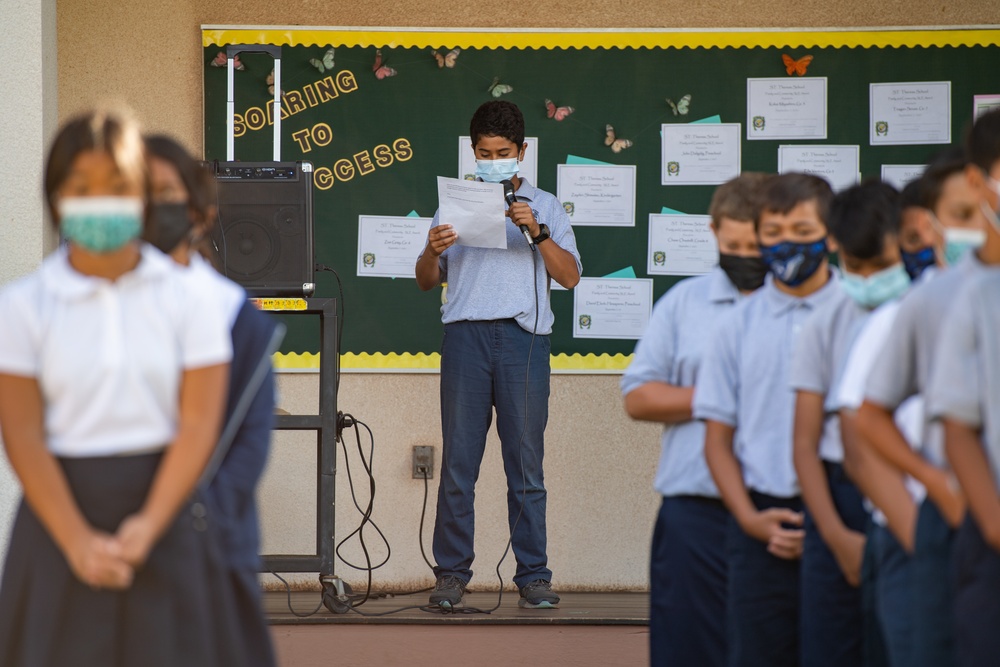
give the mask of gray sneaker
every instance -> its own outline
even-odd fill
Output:
[[[466,583],[458,577],[447,575],[438,578],[433,591],[430,596],[429,601],[431,605],[437,605],[445,609],[449,609],[462,606],[462,600],[466,587]]]
[[[519,607],[533,609],[546,609],[557,608],[561,598],[552,590],[550,581],[542,579],[537,579],[520,588],[520,594]]]

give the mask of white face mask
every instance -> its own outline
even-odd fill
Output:
[[[990,207],[985,200],[980,202],[980,206],[981,210],[996,232],[1000,234],[1000,219],[998,219],[998,213]],[[985,176],[987,187],[1000,199],[1000,182],[999,182],[987,174]]]

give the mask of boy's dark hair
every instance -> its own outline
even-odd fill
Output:
[[[756,200],[763,185],[770,176],[764,173],[752,172],[745,172],[717,187],[713,195],[709,208],[712,227],[717,228],[722,218],[727,218],[738,221],[750,222],[754,220],[756,208]]]
[[[916,178],[905,185],[900,193],[899,200],[900,210],[917,207],[923,209],[922,194],[922,187],[921,178]]]
[[[763,184],[757,203],[754,221],[755,229],[759,228],[761,215],[765,212],[772,212],[785,215],[802,202],[815,201],[818,217],[826,225],[833,193],[829,184],[825,179],[811,174],[793,172],[772,176]]]
[[[504,138],[516,144],[519,150],[524,143],[525,132],[523,115],[517,105],[505,100],[492,100],[482,104],[475,112],[470,123],[470,133],[471,141],[474,147],[481,136],[495,136]]]
[[[966,136],[965,147],[968,162],[988,173],[1000,159],[1000,109],[994,109],[978,118]]]
[[[942,194],[944,184],[950,177],[963,172],[968,163],[968,159],[964,151],[957,147],[950,147],[939,152],[931,159],[920,180],[920,193],[921,206],[931,211],[935,210]]]
[[[900,199],[899,194],[892,186],[877,179],[871,179],[838,193],[831,201],[827,226],[830,233],[847,256],[862,260],[874,259],[883,252],[888,235],[898,235],[901,217]]]

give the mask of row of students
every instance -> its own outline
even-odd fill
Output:
[[[1000,113],[979,119],[964,151],[943,153],[901,196],[884,183],[867,182],[835,195],[823,179],[803,174],[745,175],[719,188],[710,211],[720,250],[720,268],[674,287],[656,304],[650,326],[621,382],[627,412],[634,418],[665,423],[656,488],[664,496],[654,532],[651,565],[650,649],[653,665],[989,665],[982,643],[994,641],[983,622],[971,623],[982,632],[962,631],[955,646],[950,570],[953,533],[964,515],[963,493],[949,469],[938,417],[967,451],[990,426],[991,371],[1000,353],[982,342],[1000,313],[988,311],[990,264],[1000,262],[1000,227],[983,232],[1000,194]],[[980,448],[965,469],[980,503],[966,529],[971,556],[960,562],[959,628],[968,629],[963,612],[983,614],[992,596],[962,582],[963,564],[981,581],[1000,577],[1000,518],[994,461],[985,466]],[[743,223],[728,220],[717,203],[743,197]],[[747,233],[741,251],[726,241],[726,228]],[[961,316],[951,317],[956,293],[966,299]],[[941,377],[938,399],[923,403]],[[839,269],[828,263],[835,252]]]

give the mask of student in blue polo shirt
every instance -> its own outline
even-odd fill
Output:
[[[958,529],[953,546],[954,618],[957,663],[963,667],[984,667],[996,664],[1000,649],[1000,491],[1000,312],[1000,270],[991,269],[967,280],[960,288],[942,328],[927,392],[928,410],[932,417],[943,417],[946,457],[968,503],[969,514]],[[966,142],[969,165],[965,173],[987,222],[987,239],[980,251],[981,260],[1000,263],[1000,220],[996,214],[1000,206],[1000,112],[994,111],[978,118]]]
[[[768,176],[748,172],[716,188],[710,205],[711,227],[719,247],[719,266],[707,274],[682,281],[667,292],[654,306],[650,323],[621,382],[626,412],[634,419],[662,423],[661,453],[654,486],[663,497],[654,530],[650,563],[650,664],[680,667],[723,667],[726,663],[725,600],[726,588],[725,535],[728,516],[704,460],[704,424],[692,419],[691,407],[694,385],[707,340],[721,316],[726,313],[745,295],[762,286],[767,269],[760,256],[753,224],[755,195]]]
[[[808,315],[839,294],[834,273],[828,266],[829,243],[826,222],[832,192],[826,180],[812,175],[793,173],[772,177],[762,190],[755,218],[759,246],[770,273],[763,287],[737,306],[720,321],[703,360],[694,397],[694,416],[706,422],[705,453],[710,472],[732,517],[727,531],[729,635],[732,667],[799,665],[799,564],[804,538],[801,495],[792,460],[794,394],[789,383],[791,348]]]
[[[520,591],[519,607],[535,609],[556,607],[561,599],[552,589],[547,559],[546,494],[542,465],[550,383],[550,335],[554,318],[549,295],[552,280],[571,290],[579,281],[582,267],[569,217],[556,197],[535,187],[517,173],[525,152],[524,117],[516,105],[504,100],[492,100],[478,107],[470,123],[471,147],[477,159],[477,177],[487,182],[511,181],[517,200],[508,208],[507,249],[481,248],[456,244],[458,233],[435,214],[426,245],[414,268],[417,284],[423,291],[448,282],[447,296],[441,308],[444,335],[441,354],[441,410],[443,442],[441,472],[433,542],[436,584],[429,603],[450,609],[461,605],[474,558],[474,508],[475,488],[494,411],[508,485],[508,511],[512,547],[517,564],[514,581]],[[519,226],[526,227],[535,244],[528,246]]]
[[[830,394],[859,322],[874,308],[908,290],[910,280],[900,258],[898,193],[889,185],[872,180],[839,193],[832,201],[828,223],[830,233],[837,244],[841,275],[839,294],[818,308],[805,323],[792,351],[791,386],[796,392],[794,431],[794,462],[806,507],[804,548],[802,559],[802,601],[801,620],[803,665],[839,667],[862,664],[864,624],[859,586],[868,517],[860,492],[846,476],[839,424],[829,405]]]
[[[857,425],[866,443],[895,470],[917,481],[926,491],[926,497],[917,500],[915,526],[896,530],[903,533],[903,546],[912,541],[910,572],[912,595],[908,610],[912,621],[911,641],[889,641],[893,664],[944,667],[955,664],[954,645],[948,613],[952,598],[948,575],[953,529],[959,525],[965,510],[964,501],[953,484],[944,456],[941,426],[930,421],[926,409],[916,448],[909,445],[894,422],[894,413],[905,400],[924,394],[941,326],[959,287],[985,270],[988,260],[980,249],[969,253],[968,238],[978,247],[985,237],[984,222],[974,193],[965,179],[966,157],[960,152],[947,151],[934,160],[923,177],[928,205],[944,228],[946,262],[953,266],[914,288],[901,300],[889,339],[874,363],[865,383],[864,401],[857,413]]]

